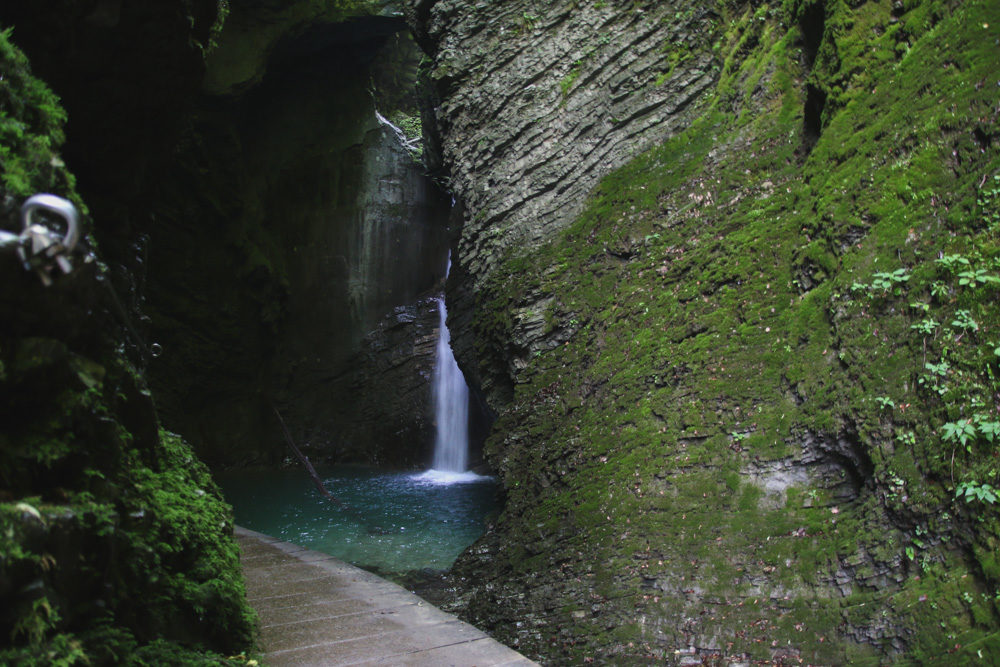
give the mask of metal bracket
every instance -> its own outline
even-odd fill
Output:
[[[75,247],[79,238],[79,213],[74,205],[66,199],[50,194],[37,194],[25,201],[21,209],[22,231],[17,240],[17,254],[26,270],[34,270],[45,287],[52,284],[52,274],[57,267],[65,274],[71,273],[73,266],[69,256]],[[40,210],[62,218],[65,222],[66,232],[62,234],[35,220]],[[0,237],[0,245],[5,243],[4,238]]]

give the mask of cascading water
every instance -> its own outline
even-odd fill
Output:
[[[466,471],[468,454],[468,387],[450,346],[450,333],[446,325],[447,313],[444,299],[440,297],[437,301],[439,317],[439,331],[436,352],[433,391],[437,427],[432,468],[440,472],[460,473]]]
[[[468,417],[469,391],[464,376],[457,363],[450,345],[450,333],[447,327],[447,312],[444,297],[437,299],[439,327],[432,392],[437,427],[432,465],[432,469],[413,478],[418,481],[444,484],[490,479],[467,471],[469,440],[468,436],[469,422]],[[450,273],[451,261],[449,256],[446,276]]]
[[[376,568],[382,573],[400,573],[423,568],[442,569],[450,567],[461,552],[482,534],[484,518],[497,508],[493,478],[468,471],[469,388],[452,352],[444,298],[437,299],[439,326],[432,391],[437,427],[432,469],[416,475],[353,467],[342,467],[320,471],[325,482],[352,511],[331,511],[330,503],[302,478],[300,471],[239,471],[221,475],[219,479],[241,525],[324,552],[365,568]]]

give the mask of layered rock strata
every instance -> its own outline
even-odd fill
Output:
[[[509,398],[510,378],[493,372],[503,361],[495,358],[477,363],[467,315],[474,308],[474,294],[508,251],[539,245],[575,219],[598,180],[649,147],[686,128],[718,73],[711,49],[711,25],[719,18],[710,5],[692,2],[606,3],[553,2],[479,3],[449,0],[416,3],[410,9],[418,39],[433,59],[425,67],[433,108],[429,119],[433,164],[447,175],[448,186],[465,213],[449,296],[455,303],[455,345],[461,366],[495,398]]]
[[[449,286],[460,362],[478,375],[499,417],[485,452],[507,491],[505,512],[457,564],[453,581],[464,593],[455,608],[502,639],[549,663],[849,663],[860,662],[1000,659],[997,550],[1000,522],[995,511],[996,329],[998,154],[994,54],[1000,17],[990,2],[841,3],[810,0],[782,3],[492,3],[444,0],[412,3],[410,17],[432,61],[428,70],[441,164],[465,210],[455,278]],[[643,112],[663,120],[646,126]]]

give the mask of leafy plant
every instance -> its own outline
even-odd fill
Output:
[[[979,327],[978,323],[972,318],[970,312],[964,309],[956,311],[954,318],[950,324],[953,327],[967,331],[978,331]]]
[[[929,362],[925,363],[925,368],[932,373],[936,375],[943,376],[947,375],[947,374],[950,369],[950,364],[945,360],[938,363]]]
[[[982,220],[988,225],[990,229],[994,229],[1000,222],[1000,208],[996,204],[997,200],[1000,199],[1000,175],[995,175],[992,177],[993,183],[989,186],[981,187],[977,201],[982,213]]]
[[[956,488],[955,497],[962,497],[968,504],[976,500],[989,504],[994,504],[997,500],[997,490],[992,487],[988,484],[980,484],[975,481],[961,482]]]
[[[992,422],[986,415],[976,414],[973,419],[975,422],[976,428],[981,436],[989,442],[994,443],[1000,436],[1000,422],[993,420]]]
[[[958,274],[960,286],[967,286],[974,287],[986,284],[1000,284],[1000,278],[989,274],[985,269],[976,269],[961,272]]]
[[[911,277],[906,268],[900,268],[891,273],[885,272],[878,272],[873,275],[872,289],[887,291],[896,287],[896,293],[899,294],[898,286],[909,281]]]
[[[963,267],[969,267],[970,263],[968,259],[959,254],[947,254],[934,261],[938,264],[943,267],[949,272],[953,274]]]
[[[934,319],[935,318],[929,317],[915,324],[911,325],[911,329],[915,330],[924,335],[931,335],[941,324]]]
[[[22,615],[17,621],[12,632],[12,637],[23,636],[32,644],[39,644],[49,629],[56,626],[61,618],[58,612],[45,596],[32,601],[31,611]]]
[[[918,383],[919,385],[930,389],[935,392],[938,396],[942,396],[947,393],[948,389],[947,385],[939,382],[936,376],[928,374],[923,374],[918,379]]]
[[[946,283],[942,281],[933,281],[930,286],[930,291],[933,297],[940,299],[942,299],[948,295],[949,289]]]
[[[973,425],[971,420],[968,419],[956,422],[950,422],[946,423],[941,427],[942,439],[947,442],[956,442],[960,444],[968,450],[970,448],[968,443],[975,440],[977,435],[976,427]]]

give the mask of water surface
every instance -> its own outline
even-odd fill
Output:
[[[448,569],[460,553],[483,533],[485,516],[497,510],[494,479],[471,474],[393,473],[358,467],[340,467],[319,472],[328,489],[351,509],[343,509],[333,504],[319,493],[306,473],[300,470],[261,471],[237,471],[217,474],[216,478],[234,509],[237,523],[247,528],[329,554],[360,567],[388,572],[399,572],[427,568]]]

